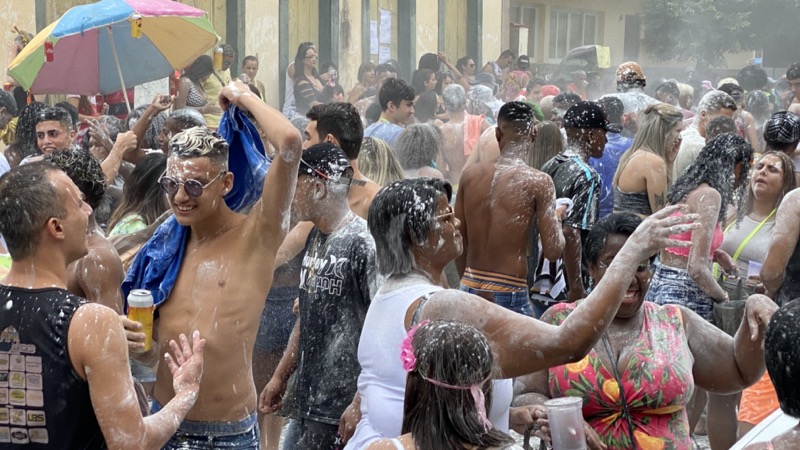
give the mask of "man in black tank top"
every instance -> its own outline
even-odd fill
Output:
[[[5,239],[13,263],[8,275],[0,285],[0,301],[3,305],[0,321],[0,446],[4,449],[20,449],[32,443],[43,449],[157,448],[167,441],[196,399],[202,371],[204,341],[195,333],[191,342],[183,336],[180,348],[173,342],[176,358],[166,358],[175,378],[176,398],[168,406],[169,411],[144,421],[138,406],[128,363],[126,338],[116,313],[109,308],[78,297],[66,291],[67,265],[87,254],[87,224],[91,209],[78,189],[68,176],[49,163],[37,162],[15,168],[0,178],[0,233]]]

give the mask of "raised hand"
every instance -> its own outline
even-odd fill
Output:
[[[641,253],[640,257],[643,259],[649,257],[667,247],[688,247],[692,245],[690,241],[672,239],[671,236],[700,228],[701,224],[695,221],[699,216],[695,214],[686,214],[672,215],[678,212],[684,213],[687,209],[686,204],[668,206],[653,214],[644,220],[627,241],[626,246],[630,245]]]
[[[196,394],[199,390],[200,382],[203,372],[203,352],[206,341],[200,338],[200,331],[193,331],[191,345],[188,339],[184,334],[180,334],[179,339],[180,345],[173,340],[168,342],[173,354],[165,353],[165,360],[173,376],[173,387],[176,395],[183,393]]]

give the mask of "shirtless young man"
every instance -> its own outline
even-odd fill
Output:
[[[216,442],[236,442],[240,448],[257,448],[256,407],[257,394],[254,387],[251,364],[254,344],[265,299],[272,283],[275,255],[287,231],[290,206],[294,192],[302,148],[300,134],[280,112],[268,106],[251,93],[244,83],[234,81],[223,88],[219,100],[224,109],[233,104],[252,113],[278,152],[264,180],[263,196],[246,215],[233,212],[222,199],[233,188],[233,175],[227,171],[228,147],[223,138],[207,129],[193,127],[172,137],[171,152],[162,183],[178,223],[191,228],[179,274],[170,295],[158,309],[158,318],[154,325],[154,340],[162,343],[187,330],[199,330],[207,340],[206,353],[211,364],[207,365],[200,396],[178,432],[165,448],[176,448],[194,440],[208,444],[211,435]],[[173,397],[170,374],[163,364],[158,367],[154,398],[154,410]],[[146,360],[154,351],[141,354],[143,337],[137,323],[122,319],[128,329],[131,349],[140,352],[140,359]]]
[[[447,165],[447,178],[455,187],[459,183],[461,174],[469,156],[473,153],[481,135],[490,125],[483,115],[471,115],[466,113],[466,94],[463,88],[457,84],[452,84],[444,88],[442,96],[449,121],[441,126],[442,136],[442,155]]]
[[[564,244],[560,223],[555,214],[555,189],[552,181],[547,175],[532,168],[524,162],[531,140],[531,125],[533,114],[531,107],[521,102],[509,102],[500,109],[496,137],[501,149],[501,157],[495,161],[486,161],[466,168],[462,173],[460,186],[455,205],[455,214],[460,222],[459,230],[463,238],[463,252],[456,260],[458,271],[462,275],[461,290],[483,296],[506,308],[527,315],[532,313],[528,297],[527,280],[527,259],[532,226],[536,223],[542,239],[543,252],[546,258],[555,260],[560,257]]]
[[[68,290],[73,293],[92,302],[102,304],[112,309],[119,314],[122,312],[122,299],[120,287],[125,274],[118,254],[97,223],[94,212],[89,217],[87,237],[88,254],[68,266]],[[106,191],[105,176],[100,165],[89,152],[74,148],[66,150],[57,150],[45,157],[45,161],[52,163],[65,172],[79,188],[87,203],[94,211],[100,204]]]

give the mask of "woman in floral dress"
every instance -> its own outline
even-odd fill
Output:
[[[765,296],[755,295],[748,299],[745,317],[735,337],[730,337],[688,309],[677,305],[660,306],[644,300],[649,286],[651,261],[643,260],[637,269],[614,320],[606,332],[584,359],[575,363],[559,366],[517,379],[522,390],[513,403],[518,406],[541,403],[550,398],[569,396],[581,397],[589,447],[615,449],[689,449],[693,448],[685,408],[696,386],[715,392],[726,393],[739,391],[757,381],[764,371],[763,341],[766,324],[777,306]],[[589,234],[584,250],[594,282],[599,282],[616,254],[641,221],[634,214],[613,214],[598,222]],[[541,320],[559,325],[578,305],[563,303],[548,310]]]

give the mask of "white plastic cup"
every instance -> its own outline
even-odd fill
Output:
[[[578,397],[563,397],[549,400],[544,403],[547,412],[552,443],[553,450],[587,450],[584,429],[584,422],[582,414],[583,399]]]

